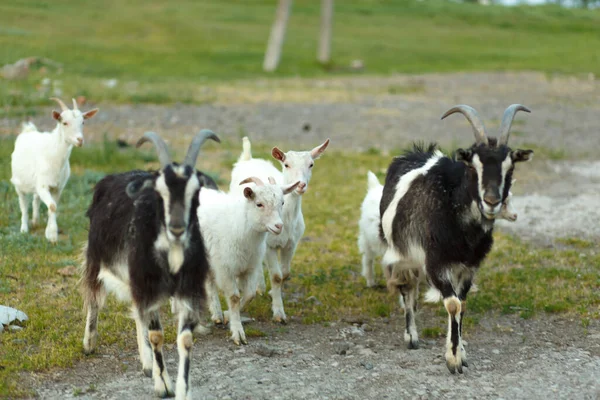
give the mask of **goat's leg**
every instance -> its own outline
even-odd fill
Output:
[[[189,376],[190,372],[191,356],[191,351],[193,344],[193,332],[199,321],[197,313],[191,311],[186,307],[182,307],[179,311],[179,317],[177,343],[179,357],[178,374],[176,384],[176,400],[187,400],[191,399],[191,393]]]
[[[466,298],[469,291],[472,285],[472,275],[463,275],[459,283],[459,291],[458,296],[461,302],[461,308],[459,328],[460,345],[459,347],[461,355],[462,366],[468,367],[467,356],[462,340],[463,326],[464,315],[466,310]]]
[[[232,335],[231,338],[236,345],[247,344],[245,333],[241,322],[240,309],[240,293],[234,281],[229,287],[230,290],[224,290],[228,306],[228,313],[230,330]]]
[[[366,279],[366,283],[367,287],[371,287],[375,286],[374,269],[374,257],[372,251],[367,247],[364,252],[362,258],[362,276]]]
[[[85,329],[84,333],[83,346],[85,354],[91,354],[96,350],[98,335],[97,329],[99,312],[103,304],[105,295],[104,288],[100,287],[95,290],[88,288],[84,288],[85,306],[87,313]]]
[[[172,386],[171,380],[167,371],[162,350],[164,342],[164,336],[162,326],[160,320],[159,313],[156,311],[149,314],[148,335],[153,353],[153,369],[154,389],[157,396],[162,398],[167,397],[174,397],[174,392]],[[138,311],[139,314],[144,315]]]
[[[39,222],[39,217],[40,199],[39,195],[36,193],[33,194],[32,207],[32,220],[31,222],[33,226],[37,226]]]
[[[149,335],[148,326],[141,319],[137,313],[135,309],[133,311],[136,328],[137,339],[138,349],[140,360],[142,364],[142,368],[144,375],[148,377],[152,377],[153,361],[153,352],[152,347],[149,340]]]
[[[281,249],[281,265],[282,277],[283,281],[288,280],[291,270],[291,262],[295,254],[296,248],[296,244],[291,244],[286,247]]]
[[[257,278],[256,293],[260,295],[264,294],[266,291],[266,283],[264,275],[264,271],[261,263],[260,270],[260,274]]]
[[[21,214],[21,222],[20,233],[26,233],[29,231],[28,220],[28,207],[26,194],[17,188],[15,187],[16,192],[18,196],[19,203]]]
[[[218,290],[213,273],[210,271],[207,277],[205,285],[208,299],[209,299],[209,310],[211,314],[211,319],[215,325],[219,325],[224,322],[224,318],[219,297]]]
[[[418,277],[413,270],[402,270],[398,278],[403,282],[398,287],[404,303],[404,307],[406,324],[405,328],[404,339],[408,349],[419,349],[419,341],[415,318],[416,309],[418,294]]]
[[[48,208],[48,221],[47,226],[45,231],[45,235],[48,241],[52,242],[56,242],[58,238],[58,229],[56,220],[57,204],[57,195],[53,195],[50,190],[50,188],[46,186],[41,186],[43,187],[38,187],[36,191],[40,198]]]
[[[443,267],[427,264],[427,271],[430,282],[435,288],[441,292],[444,305],[448,313],[448,329],[446,341],[446,350],[445,355],[447,367],[452,374],[463,372],[462,354],[460,349],[461,345],[460,331],[461,319],[461,302],[456,293],[452,282],[444,277],[449,275],[445,273],[440,273],[440,268],[445,272]]]
[[[273,320],[276,322],[285,323],[287,318],[284,310],[282,296],[282,286],[283,282],[281,266],[280,266],[278,258],[277,250],[272,248],[267,247],[265,258],[265,260],[269,269],[271,282],[271,287],[270,294],[272,298],[272,304]]]

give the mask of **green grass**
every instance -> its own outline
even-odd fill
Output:
[[[120,149],[111,143],[73,150],[71,161],[73,173],[59,205],[58,225],[62,232],[57,245],[47,244],[42,225],[27,235],[19,233],[19,206],[10,182],[9,162],[0,165],[0,304],[16,307],[27,313],[30,319],[20,332],[0,333],[0,398],[26,396],[28,388],[18,385],[18,372],[42,371],[58,367],[67,367],[84,358],[81,343],[84,325],[81,299],[77,287],[78,276],[64,276],[57,273],[58,269],[77,264],[81,244],[86,238],[88,222],[84,214],[89,202],[93,186],[105,173],[133,168],[152,168],[157,166],[151,146],[143,151]],[[365,192],[367,170],[381,171],[391,159],[372,151],[361,153],[338,153],[328,151],[316,164],[309,191],[304,198],[304,212],[307,228],[293,263],[292,276],[284,291],[287,315],[305,323],[326,323],[343,319],[368,319],[394,316],[403,324],[396,298],[383,290],[367,289],[360,273],[360,258],[356,243],[359,206]],[[583,327],[600,314],[600,255],[579,239],[565,239],[569,247],[565,250],[539,249],[508,236],[497,234],[495,247],[475,279],[480,291],[470,295],[466,325],[475,324],[486,313],[510,313],[529,318],[538,313],[566,313],[581,320]],[[100,313],[100,350],[103,354],[135,349],[135,328],[127,307],[110,297],[104,312]],[[199,164],[226,186],[231,164],[239,153],[241,144],[237,141],[219,146],[207,145]],[[245,312],[260,321],[269,321],[271,316],[269,296],[258,296]],[[421,327],[424,337],[438,337],[445,333],[444,310],[439,306],[427,306],[426,312],[439,316],[439,323]],[[166,306],[163,310],[167,343],[175,343],[174,319]],[[0,158],[7,161],[14,145],[12,139],[0,140]],[[253,142],[254,156],[267,157],[269,147]],[[261,337],[267,333],[250,325],[246,332],[249,337]],[[226,338],[229,334],[224,330],[215,334]],[[46,214],[42,205],[42,220]]]
[[[163,103],[168,102],[200,103],[213,101],[222,94],[210,88],[217,82],[263,77],[262,62],[270,28],[275,12],[275,0],[182,0],[171,2],[148,0],[85,2],[73,0],[53,1],[13,0],[0,3],[0,66],[30,56],[47,57],[61,64],[63,69],[48,67],[44,75],[37,68],[28,80],[20,81],[0,81],[0,115],[29,115],[53,93],[53,84],[44,87],[40,82],[44,76],[61,81],[60,87],[65,95],[83,95],[97,102]],[[293,7],[280,66],[274,77],[347,75],[353,73],[347,68],[354,59],[363,60],[367,74],[526,70],[573,74],[600,73],[600,54],[589,49],[600,48],[600,11],[561,8],[557,6],[486,7],[440,0],[421,2],[414,0],[348,0],[336,2],[332,47],[332,61],[326,68],[315,62],[319,20],[319,1],[296,0]],[[388,93],[419,92],[420,87],[399,88],[391,86]],[[119,80],[115,88],[106,88],[103,81],[112,78]]]

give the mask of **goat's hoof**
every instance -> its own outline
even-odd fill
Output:
[[[28,233],[29,229],[28,231],[28,227],[21,227],[20,229],[20,233]]]
[[[93,355],[91,354],[95,353],[95,349],[85,349],[84,347],[84,354],[87,355]]]
[[[463,364],[461,360],[456,358],[457,357],[452,356],[452,357],[446,360],[446,365],[451,374],[455,374],[457,372],[460,374],[464,373],[463,372]]]
[[[147,377],[152,377],[152,368],[143,368],[143,374]]]
[[[469,365],[466,359],[462,359],[461,362],[462,362],[462,366],[468,368],[469,366]]]
[[[419,349],[420,348],[420,344],[419,340],[409,340],[407,343],[407,348],[413,350]]]
[[[287,322],[287,318],[284,312],[282,311],[276,311],[275,313],[274,311],[273,320],[274,322],[282,324],[286,324]]]
[[[165,389],[163,390],[156,390],[155,393],[157,397],[162,398],[171,398],[175,397],[175,393],[171,390]]]

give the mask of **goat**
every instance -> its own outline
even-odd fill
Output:
[[[379,234],[380,216],[379,207],[383,190],[383,186],[373,172],[368,171],[367,175],[368,185],[368,191],[361,205],[361,216],[359,222],[359,226],[358,245],[359,251],[362,255],[362,275],[366,280],[367,287],[374,287],[375,283],[374,262],[375,258],[384,254],[386,247]],[[510,191],[509,194],[503,202],[501,210],[496,219],[505,219],[511,222],[517,221],[517,212],[513,209],[511,201],[512,195]],[[388,286],[394,294],[397,288],[397,282],[392,279],[392,270],[381,267]],[[405,307],[400,296],[400,303],[402,308]],[[515,181],[513,178],[513,185]]]
[[[533,150],[513,150],[508,146],[509,132],[515,114],[519,111],[531,112],[525,107],[516,103],[507,108],[502,119],[499,138],[489,137],[475,109],[465,105],[454,106],[443,115],[442,119],[456,112],[462,113],[472,125],[476,141],[469,149],[456,149],[455,159],[444,156],[433,143],[427,147],[414,144],[414,149],[393,160],[388,169],[380,206],[381,223],[380,235],[387,245],[382,261],[385,268],[399,269],[402,273],[397,282],[405,304],[406,329],[404,337],[408,348],[418,348],[418,336],[414,318],[419,277],[424,275],[430,285],[440,292],[449,317],[445,357],[447,366],[451,373],[462,372],[468,361],[461,338],[467,295],[471,287],[474,274],[492,247],[494,221],[500,213],[503,202],[508,196],[516,163],[532,159]]]
[[[200,192],[200,202],[202,206],[198,208],[198,216],[206,248],[209,255],[210,268],[207,286],[212,320],[217,324],[228,319],[233,342],[237,345],[248,343],[241,322],[240,311],[255,295],[257,282],[262,276],[262,261],[265,255],[267,234],[279,235],[284,228],[281,216],[284,202],[284,196],[297,188],[299,182],[284,186],[277,185],[273,178],[269,178],[269,185],[265,185],[259,178],[249,177],[239,184],[254,182],[255,187],[244,187],[244,197],[230,195],[212,190],[204,190]],[[223,291],[227,302],[229,318],[223,318],[217,288]]]
[[[250,141],[246,136],[243,140],[243,150],[231,173],[230,193],[243,193],[246,187],[235,184],[253,175],[265,181],[271,175],[277,183],[288,185],[295,182],[300,182],[294,191],[285,196],[285,202],[282,216],[284,227],[283,231],[280,235],[267,234],[267,250],[265,256],[265,262],[270,273],[273,319],[277,322],[285,323],[287,319],[284,309],[282,297],[282,286],[284,281],[289,278],[291,263],[298,243],[306,230],[301,207],[303,194],[307,191],[315,160],[321,156],[329,144],[329,138],[322,144],[309,151],[289,151],[285,153],[275,146],[272,150],[271,155],[282,164],[283,171],[277,170],[270,161],[252,158]],[[265,292],[264,279],[259,279],[259,292]]]
[[[58,203],[62,192],[65,187],[70,175],[70,168],[69,159],[73,146],[81,147],[84,142],[82,130],[84,121],[91,118],[98,112],[98,108],[82,113],[78,108],[76,102],[73,98],[73,110],[70,110],[59,98],[51,98],[61,106],[61,112],[52,111],[52,115],[57,124],[52,132],[40,132],[32,122],[24,123],[22,131],[16,139],[14,150],[11,156],[12,177],[11,182],[14,186],[18,196],[21,213],[21,223],[20,232],[25,233],[29,232],[27,194],[33,194],[32,206],[33,210],[32,224],[37,225],[39,217],[40,198],[48,208],[48,219],[45,235],[46,239],[51,242],[56,242],[58,238],[58,229],[56,219]]]
[[[92,202],[87,212],[90,222],[88,241],[84,248],[81,283],[87,316],[83,344],[86,355],[96,349],[98,314],[108,292],[112,292],[122,301],[131,302],[136,325],[138,348],[144,374],[154,377],[154,390],[159,397],[174,396],[172,384],[165,366],[162,349],[164,340],[159,313],[159,305],[173,296],[178,316],[177,342],[179,357],[179,367],[176,385],[177,399],[190,398],[189,376],[191,348],[193,344],[192,334],[199,321],[199,315],[205,295],[204,285],[209,266],[196,212],[199,205],[198,196],[206,177],[194,168],[201,145],[209,138],[219,142],[219,138],[210,130],[203,130],[193,138],[183,164],[172,163],[165,143],[155,132],[146,132],[138,142],[137,147],[150,140],[156,148],[161,166],[157,172],[133,171],[105,176],[95,187]]]

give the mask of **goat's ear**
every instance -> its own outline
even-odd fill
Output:
[[[314,160],[315,159],[319,158],[326,149],[328,146],[330,141],[329,138],[324,142],[324,143],[319,146],[318,146],[311,150],[311,156]]]
[[[282,162],[284,162],[286,157],[285,158],[285,153],[278,148],[276,147],[274,147],[271,153],[273,157],[274,158]]]
[[[467,149],[467,150],[459,148],[460,149],[457,149],[455,153],[455,157],[456,161],[458,161],[462,162],[466,164],[470,164],[472,160],[473,152],[469,149]]]
[[[253,190],[249,187],[245,187],[243,192],[245,197],[250,200],[252,200],[255,198],[255,194]]]
[[[216,190],[218,190],[218,187],[216,183],[211,177],[200,172],[197,172],[197,177],[201,186],[204,187]]]
[[[525,150],[517,149],[519,150],[512,151],[511,154],[511,158],[513,162],[513,163],[520,162],[528,161],[532,159],[533,157],[533,150]]]
[[[298,181],[293,184],[286,186],[282,187],[283,191],[284,194],[288,194],[295,190],[300,183],[300,181]]]
[[[83,118],[87,120],[88,119],[92,118],[99,110],[100,109],[97,108],[90,110],[86,112],[83,114]]]
[[[132,199],[138,196],[140,192],[146,189],[150,188],[154,188],[154,179],[148,179],[144,181],[138,180],[129,183],[126,188],[126,194]]]
[[[52,116],[56,121],[61,122],[62,120],[61,114],[58,112],[54,110],[52,112]]]

